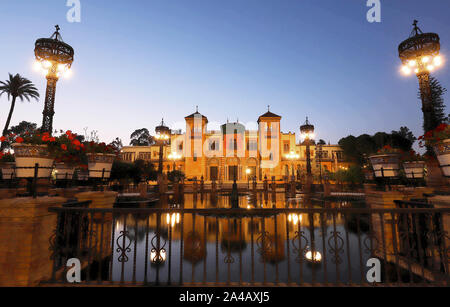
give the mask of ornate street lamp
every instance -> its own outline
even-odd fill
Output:
[[[304,140],[303,144],[306,145],[307,170],[307,187],[309,190],[311,183],[312,185],[312,175],[311,156],[311,152],[310,148],[312,144],[315,137],[314,132],[315,128],[314,125],[310,124],[308,117],[307,116],[305,124],[300,127],[301,135],[301,136]]]
[[[43,114],[43,118],[42,131],[52,133],[53,125],[54,108],[56,88],[57,81],[64,72],[68,74],[74,59],[74,49],[69,45],[63,42],[62,38],[59,32],[60,29],[58,25],[54,27],[57,29],[50,38],[42,38],[37,40],[35,44],[35,55],[37,62],[44,70],[47,81],[45,104]]]
[[[173,161],[173,169],[175,172],[176,168],[176,161],[180,160],[182,157],[181,155],[175,152],[173,152],[168,156],[169,160]]]
[[[441,66],[443,61],[441,56],[439,55],[440,49],[440,39],[437,33],[423,33],[418,26],[418,21],[414,20],[412,33],[408,39],[402,42],[399,46],[399,56],[403,64],[401,71],[406,75],[408,75],[414,72],[419,80],[422,103],[422,110],[424,114],[424,125],[426,132],[436,128],[431,126],[432,124],[432,112],[433,112],[431,91],[430,84],[430,72]]]
[[[286,155],[286,158],[292,162],[292,180],[295,181],[295,161],[298,161],[300,159],[300,155],[298,154],[294,151],[293,151]]]
[[[156,134],[155,139],[160,148],[159,157],[158,175],[163,173],[163,166],[164,150],[164,146],[169,142],[170,138],[171,131],[170,130],[164,123],[164,119],[163,119],[160,126],[157,126],[155,130]]]
[[[246,174],[248,182],[248,190],[250,190],[250,176],[251,178],[252,170],[249,168],[246,169]]]

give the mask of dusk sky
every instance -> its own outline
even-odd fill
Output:
[[[12,121],[13,126],[24,120],[41,124],[46,82],[43,75],[33,70],[35,39],[51,36],[55,24],[60,24],[63,40],[75,48],[75,59],[72,78],[59,80],[55,107],[54,128],[72,130],[83,135],[83,129],[98,130],[101,140],[108,142],[119,136],[127,146],[130,134],[136,129],[146,127],[153,133],[162,116],[172,128],[184,128],[184,117],[195,112],[195,105],[211,121],[210,130],[227,121],[254,122],[271,106],[271,111],[283,116],[281,127],[283,132],[298,132],[307,115],[316,127],[317,137],[335,143],[345,136],[396,130],[406,125],[418,136],[422,134],[422,120],[421,103],[417,97],[418,83],[416,76],[405,77],[399,73],[400,64],[397,49],[400,42],[409,36],[415,18],[424,32],[436,32],[441,36],[442,56],[447,60],[443,68],[433,73],[445,87],[450,88],[449,64],[450,52],[450,0],[382,0],[382,23],[368,23],[366,0],[199,0],[157,1],[81,0],[81,23],[69,23],[66,19],[66,0],[0,0],[0,25],[2,32],[0,66],[0,80],[6,80],[9,73],[19,73],[36,83],[41,95],[40,101],[18,103]],[[10,106],[6,96],[0,97],[0,125],[2,129]]]

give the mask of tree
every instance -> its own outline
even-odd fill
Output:
[[[401,127],[399,131],[394,131],[390,134],[383,132],[379,132],[372,136],[365,134],[358,137],[349,136],[340,140],[339,144],[343,150],[346,158],[360,165],[365,164],[365,157],[375,153],[387,145],[400,149],[406,152],[410,151],[416,139],[412,132],[406,127]]]
[[[175,170],[168,173],[168,180],[173,183],[178,183],[185,179],[185,175],[182,171],[178,170]]]
[[[424,121],[424,132],[430,131],[434,129],[441,124],[447,121],[445,109],[446,109],[444,101],[443,96],[447,91],[447,89],[443,87],[440,83],[436,78],[431,76],[430,78],[431,98],[432,110],[431,119],[429,123]],[[419,89],[419,99],[421,99],[421,94]]]
[[[135,172],[133,176],[133,180],[137,183],[138,183],[142,180],[146,181],[155,180],[156,180],[157,176],[157,172],[153,164],[149,162],[142,160],[137,160],[134,162]]]
[[[25,98],[29,102],[31,98],[37,100],[40,96],[37,89],[31,81],[17,74],[14,76],[11,74],[9,74],[9,80],[4,81],[0,81],[0,96],[5,93],[7,94],[8,100],[12,97],[10,109],[5,126],[3,131],[3,135],[7,134],[16,103],[16,99],[19,98],[22,102]],[[3,141],[1,149],[4,149],[4,143]]]
[[[123,148],[123,144],[121,139],[117,137],[116,138],[116,139],[112,141],[109,145],[114,147],[117,152],[121,152],[119,151]]]
[[[155,142],[154,137],[150,135],[149,131],[147,128],[144,128],[134,131],[130,137],[131,140],[130,145],[133,146],[150,146],[154,144],[155,144]]]
[[[317,144],[318,145],[326,145],[327,144],[325,140],[322,139],[321,138]]]
[[[402,149],[404,151],[408,151],[410,150],[417,139],[411,131],[406,127],[401,127],[399,131],[392,131],[391,135],[392,139],[391,146]]]
[[[152,163],[147,162],[142,160],[137,160],[133,163],[130,163],[122,161],[115,161],[112,167],[111,175],[111,179],[116,180],[133,180],[137,184],[141,182],[142,180],[147,181],[152,180],[156,180],[157,173]]]

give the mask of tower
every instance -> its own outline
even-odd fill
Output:
[[[204,116],[198,112],[198,106],[197,111],[189,116],[185,117],[186,125],[186,136],[184,152],[186,167],[185,171],[187,177],[197,177],[199,180],[202,176],[206,179],[206,158],[203,152],[203,145],[206,140],[206,136],[208,120],[206,116]]]
[[[276,168],[280,167],[281,157],[281,147],[280,143],[281,137],[281,131],[280,124],[282,117],[271,112],[269,106],[268,112],[260,116],[258,120],[259,150],[261,165],[262,177],[267,176],[269,179],[277,174]]]

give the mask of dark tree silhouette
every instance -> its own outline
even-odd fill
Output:
[[[123,147],[123,143],[121,139],[117,137],[117,138],[110,143],[111,147],[112,146],[117,150],[115,151],[120,151]]]
[[[447,91],[447,89],[443,87],[440,83],[436,78],[431,76],[430,79],[431,94],[432,102],[432,109],[431,120],[428,122],[424,121],[423,127],[425,132],[433,130],[441,124],[446,122],[447,120],[446,114],[445,110],[446,108],[443,96]],[[420,89],[419,91],[419,97],[421,100]]]
[[[154,139],[153,136],[151,136],[148,129],[147,128],[143,128],[135,131],[134,131],[130,137],[131,140],[130,145],[133,146],[150,146],[156,143]]]
[[[411,150],[416,138],[410,130],[406,127],[401,127],[399,131],[394,131],[390,134],[383,132],[379,132],[372,136],[365,134],[358,137],[349,136],[340,140],[339,144],[342,148],[347,159],[348,159],[362,166],[365,162],[365,157],[375,153],[380,149],[387,145],[400,149],[406,152]]]
[[[15,75],[9,74],[9,79],[5,81],[0,81],[0,96],[7,93],[8,99],[12,98],[11,105],[8,117],[3,131],[3,135],[7,134],[8,130],[15,107],[16,99],[19,98],[22,102],[25,98],[28,102],[32,99],[38,100],[39,96],[37,89],[31,81],[27,79],[22,77],[18,74]],[[1,148],[4,149],[3,142]]]

